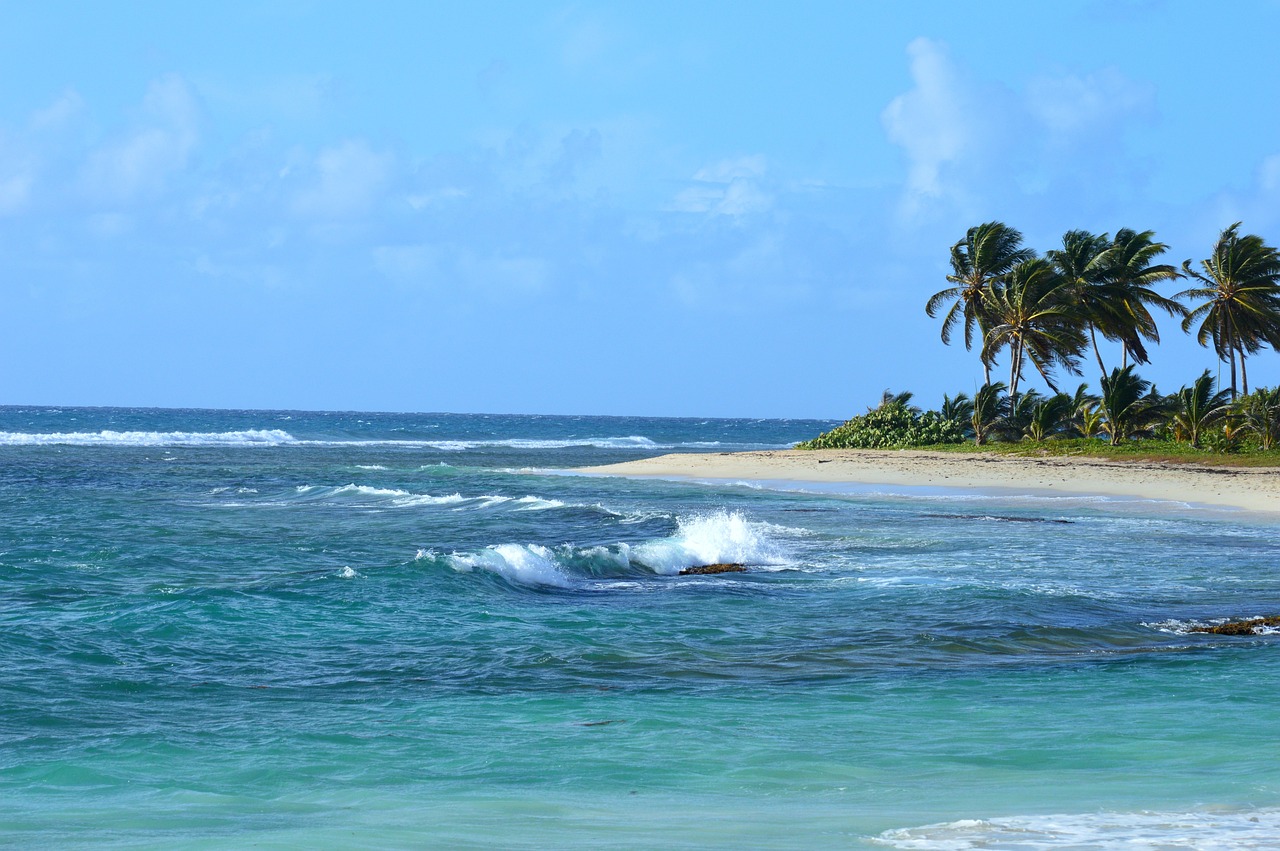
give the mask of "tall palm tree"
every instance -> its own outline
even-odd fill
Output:
[[[990,315],[988,320],[991,324],[984,339],[983,362],[991,362],[1000,350],[1007,347],[1010,351],[1010,396],[1016,397],[1025,362],[1030,360],[1052,391],[1059,392],[1050,375],[1056,364],[1074,374],[1079,374],[1078,359],[1085,346],[1070,288],[1048,259],[1039,258],[1022,261],[989,289]]]
[[[1189,259],[1183,263],[1183,272],[1201,284],[1176,294],[1177,299],[1205,300],[1187,313],[1182,323],[1183,330],[1188,332],[1198,321],[1197,342],[1204,346],[1211,341],[1220,360],[1228,360],[1230,365],[1232,399],[1237,398],[1236,357],[1240,357],[1240,369],[1244,393],[1249,393],[1244,362],[1246,355],[1258,351],[1264,343],[1280,349],[1280,252],[1255,235],[1238,233],[1241,223],[1237,222],[1222,232],[1210,257],[1199,262],[1203,272],[1194,270]]]
[[[947,302],[952,302],[943,317],[941,336],[943,342],[949,345],[956,323],[963,324],[965,348],[972,349],[975,326],[979,332],[979,339],[984,338],[989,324],[989,311],[987,307],[987,292],[991,284],[1019,264],[1034,257],[1034,250],[1022,247],[1022,233],[1000,222],[992,221],[968,229],[965,238],[952,245],[950,256],[952,271],[946,278],[953,285],[933,295],[926,304],[926,314],[934,318]],[[985,383],[990,384],[990,362],[983,357]]]
[[[1046,256],[1053,264],[1068,286],[1072,297],[1087,328],[1101,375],[1105,375],[1106,371],[1098,347],[1096,333],[1100,318],[1105,318],[1114,299],[1106,278],[1108,249],[1113,245],[1107,234],[1093,234],[1084,230],[1070,230],[1063,235],[1063,248],[1047,251]],[[1110,327],[1109,321],[1104,327]]]
[[[1127,364],[1131,354],[1136,365],[1151,362],[1142,339],[1159,343],[1158,329],[1148,307],[1155,307],[1172,316],[1185,316],[1187,311],[1181,304],[1156,292],[1152,287],[1161,282],[1182,277],[1175,266],[1154,261],[1169,249],[1166,244],[1154,241],[1154,231],[1137,232],[1123,227],[1117,233],[1103,259],[1107,288],[1113,300],[1110,312],[1112,320],[1104,330],[1104,334],[1121,342],[1123,354],[1122,366]]]

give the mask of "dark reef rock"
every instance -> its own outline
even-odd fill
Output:
[[[704,575],[726,573],[735,573],[746,572],[746,568],[743,564],[737,563],[718,563],[702,566],[698,566],[682,569],[678,574],[682,576],[693,575]]]
[[[1205,627],[1193,627],[1190,632],[1207,633],[1222,635],[1253,635],[1256,627],[1280,627],[1280,616],[1269,616],[1242,621],[1231,622]]]

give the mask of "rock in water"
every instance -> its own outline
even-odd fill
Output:
[[[1242,621],[1231,622],[1205,627],[1193,627],[1190,632],[1207,633],[1225,635],[1253,635],[1255,627],[1280,627],[1280,616],[1269,616]]]
[[[679,575],[683,576],[690,575],[704,575],[737,572],[746,572],[746,567],[740,563],[717,563],[703,566],[696,566],[680,570]]]

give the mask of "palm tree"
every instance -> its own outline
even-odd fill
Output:
[[[1241,398],[1234,409],[1239,416],[1241,428],[1257,435],[1262,450],[1270,450],[1280,443],[1280,387],[1269,389],[1261,388]]]
[[[967,394],[961,392],[953,398],[944,394],[943,403],[939,411],[941,418],[954,421],[960,424],[967,437],[972,433],[971,422],[974,411],[974,404]]]
[[[1186,314],[1181,326],[1187,333],[1198,321],[1197,342],[1203,346],[1211,341],[1220,360],[1228,360],[1230,365],[1232,399],[1237,398],[1236,357],[1240,357],[1240,369],[1244,393],[1248,393],[1245,356],[1259,350],[1264,343],[1280,348],[1280,253],[1256,235],[1239,235],[1237,222],[1222,232],[1210,257],[1199,262],[1204,273],[1192,269],[1190,259],[1183,262],[1183,271],[1202,285],[1179,292],[1175,298],[1205,301]]]
[[[1059,433],[1070,418],[1074,411],[1072,397],[1064,393],[1057,393],[1052,396],[1039,400],[1032,409],[1030,419],[1024,431],[1025,436],[1033,440],[1040,442]]]
[[[998,221],[992,221],[970,228],[963,239],[953,245],[950,254],[952,271],[946,278],[953,285],[933,295],[926,304],[926,314],[933,318],[946,302],[953,302],[943,317],[941,340],[949,346],[952,333],[957,323],[963,324],[965,346],[967,350],[972,348],[974,327],[978,329],[980,339],[985,337],[988,325],[987,291],[991,284],[1020,263],[1035,256],[1033,249],[1021,247],[1022,233]],[[990,384],[990,362],[983,358],[985,383]]]
[[[1111,242],[1107,234],[1096,235],[1084,230],[1070,230],[1063,235],[1063,249],[1046,251],[1046,256],[1064,279],[1082,319],[1087,327],[1100,374],[1105,375],[1106,371],[1097,345],[1096,332],[1099,318],[1105,317],[1113,299],[1105,278],[1107,255]]]
[[[1184,386],[1173,398],[1174,411],[1170,422],[1176,441],[1190,443],[1191,447],[1199,448],[1201,437],[1208,428],[1225,417],[1229,412],[1228,391],[1214,392],[1214,379],[1207,369],[1190,387]]]
[[[1002,439],[1009,442],[1016,442],[1022,439],[1026,435],[1032,421],[1034,409],[1045,398],[1035,388],[1016,396],[1010,396],[1008,410],[997,426],[996,430]]]
[[[1103,334],[1122,343],[1123,365],[1127,365],[1131,354],[1136,365],[1151,362],[1142,339],[1159,343],[1159,336],[1155,321],[1148,308],[1153,306],[1172,316],[1185,316],[1187,311],[1181,304],[1156,292],[1152,287],[1157,283],[1182,277],[1173,265],[1154,263],[1155,259],[1168,250],[1168,245],[1154,241],[1154,231],[1137,232],[1124,227],[1117,233],[1104,258],[1106,286],[1113,299],[1111,310],[1112,320]]]
[[[1006,388],[1003,383],[997,382],[993,384],[985,384],[975,392],[972,405],[971,424],[976,444],[980,446],[985,444],[1009,409],[1009,397],[1003,394]]]
[[[1053,392],[1059,392],[1049,374],[1056,364],[1074,374],[1079,374],[1078,358],[1086,345],[1067,283],[1047,259],[1032,259],[1021,262],[990,288],[990,326],[984,339],[983,362],[991,362],[1002,348],[1010,349],[1010,395],[1015,397],[1026,359],[1032,363]]]
[[[1164,406],[1162,399],[1155,394],[1151,384],[1136,375],[1133,364],[1122,368],[1114,368],[1109,376],[1103,376],[1100,406],[1106,418],[1103,429],[1109,436],[1111,446],[1118,446],[1131,436],[1147,430],[1158,420]]]

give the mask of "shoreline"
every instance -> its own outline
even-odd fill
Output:
[[[575,469],[575,473],[628,477],[738,481],[776,481],[942,488],[965,490],[998,490],[1004,494],[1123,497],[1236,508],[1263,513],[1280,514],[1280,472],[1264,468],[1217,467],[1168,463],[1055,456],[1033,458],[986,453],[962,455],[924,450],[792,450],[788,449],[717,453],[676,453],[622,463]]]

